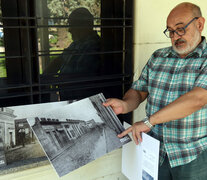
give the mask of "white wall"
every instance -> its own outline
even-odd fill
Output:
[[[135,19],[134,23],[135,27],[134,36],[135,36],[134,41],[134,68],[135,66],[134,73],[135,73],[134,80],[138,78],[140,74],[142,69],[154,51],[160,48],[171,46],[170,40],[162,33],[166,28],[166,20],[169,13],[176,5],[182,2],[187,2],[180,0],[135,0],[134,13],[135,11]],[[144,102],[138,109],[134,111],[134,122],[141,120],[145,115],[145,106],[146,102]],[[207,5],[207,0],[191,0],[190,2],[198,5],[201,9],[203,16],[207,19],[207,13],[206,9]],[[204,36],[207,36],[207,21],[203,33]]]

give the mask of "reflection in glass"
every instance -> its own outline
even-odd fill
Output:
[[[3,40],[4,36],[3,27],[2,28],[3,24],[0,20],[0,78],[6,77],[6,72],[5,57],[5,51],[4,42],[4,38]]]
[[[94,23],[93,22],[94,17],[89,11],[88,9],[84,8],[76,8],[70,15],[68,20],[69,24],[69,31],[71,35],[73,41],[68,47],[64,49],[63,53],[58,57],[53,59],[50,63],[46,68],[44,72],[45,74],[52,73],[56,73],[58,72],[62,74],[66,73],[75,74],[85,74],[83,73],[92,74],[96,74],[99,72],[100,64],[100,56],[96,53],[100,51],[100,38],[97,33],[97,32],[93,30]]]
[[[132,41],[132,25],[126,21],[131,20],[132,0],[126,2],[114,0],[110,1],[92,0],[66,0],[62,1],[56,0],[45,0],[25,1],[1,0],[0,3],[0,100],[2,106],[11,106],[23,104],[56,101],[57,93],[60,100],[65,100],[61,96],[65,90],[65,99],[78,99],[102,92],[108,97],[121,97],[123,91],[126,83],[130,83],[129,79],[131,71],[132,53],[131,49]],[[85,7],[93,17],[89,16],[88,20],[93,19],[93,26],[82,23],[76,24],[71,24],[68,20],[73,11],[81,7]],[[86,28],[81,32],[85,32],[88,27],[94,32],[85,37],[94,42],[91,46],[87,39],[83,41],[85,45],[89,44],[90,50],[79,44],[77,50],[68,48],[76,45],[77,37],[71,34],[73,30],[77,33],[79,28]],[[60,66],[58,70],[51,74],[46,73],[46,70],[53,61],[60,57],[71,60],[64,60],[65,66]],[[79,66],[75,60],[85,60],[85,64],[79,62]],[[85,14],[79,17],[87,19]],[[90,60],[86,61],[86,59],[96,59],[96,61]],[[50,96],[44,99],[43,96]],[[101,43],[101,48],[97,45]],[[72,61],[72,65],[67,62]]]
[[[94,77],[92,76],[100,75],[102,66],[100,55],[101,46],[100,33],[100,27],[94,27],[95,25],[100,24],[100,2],[94,0],[92,7],[82,6],[71,6],[67,8],[65,3],[63,9],[68,11],[65,13],[60,13],[61,9],[54,11],[51,7],[51,3],[47,3],[47,8],[42,6],[37,10],[42,12],[37,13],[39,17],[44,11],[44,18],[39,18],[38,25],[38,32],[39,64],[41,77],[41,81],[47,83],[53,80],[60,82],[64,81],[65,83],[53,86],[53,85],[47,87],[49,90],[58,88],[58,92],[54,92],[54,95],[44,94],[42,97],[43,101],[46,102],[57,98],[61,100],[73,98],[74,99],[91,95],[96,92],[91,91],[79,90],[71,93],[70,90],[64,90],[70,88],[69,81],[75,78]],[[38,2],[42,3],[44,2],[40,1]],[[80,2],[84,4],[84,1]]]
[[[1,3],[0,5],[0,88],[1,88],[5,86],[5,80],[7,76],[5,59],[5,51],[4,42],[4,38],[3,23],[1,17],[2,19]],[[5,95],[5,90],[2,90],[0,89],[0,96]]]
[[[78,9],[82,7],[86,7],[86,8],[90,14],[89,20],[92,16],[94,25],[100,25],[100,12],[101,0],[78,1],[74,0],[56,1],[58,0],[46,0],[48,1],[36,0],[36,8],[37,12],[36,13],[38,17],[38,38],[39,58],[39,62],[40,74],[44,73],[43,72],[48,74],[48,67],[54,59],[61,57],[59,55],[66,51],[67,48],[70,47],[74,40],[70,32],[68,27],[77,26],[73,24],[74,25],[69,24],[69,17],[73,11]],[[76,18],[80,15],[79,22],[80,27],[81,19],[84,18],[86,19],[88,16],[87,12],[86,14],[80,11],[76,13]],[[75,52],[71,52],[68,49],[67,54],[81,54],[86,53],[80,50]],[[90,27],[97,31],[100,36],[100,28]],[[85,31],[84,27],[82,31]],[[87,24],[83,26],[88,26]],[[55,71],[51,73],[56,73]]]

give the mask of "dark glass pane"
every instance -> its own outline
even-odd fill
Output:
[[[100,51],[100,28],[94,26],[100,24],[100,1],[94,0],[90,1],[90,3],[87,1],[81,1],[78,3],[75,1],[67,0],[63,2],[59,1],[51,0],[49,1],[37,1],[37,5],[38,25],[39,58],[40,66],[40,74],[52,74],[58,73],[62,74],[66,73],[74,75],[80,76],[82,74],[86,75],[89,74],[97,73],[101,65],[100,55],[96,53]]]
[[[74,99],[80,99],[98,93],[103,92],[106,97],[121,97],[131,84],[132,77],[132,0],[123,1],[117,0],[80,0],[82,1],[70,0],[61,1],[53,0],[23,0],[19,1],[9,0],[1,0],[0,23],[0,101],[2,106],[45,102]]]

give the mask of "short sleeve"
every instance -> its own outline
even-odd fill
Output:
[[[200,72],[195,82],[194,86],[196,87],[200,87],[206,89],[207,89],[207,58],[205,62],[202,66]]]

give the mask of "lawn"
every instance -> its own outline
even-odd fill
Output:
[[[5,60],[5,56],[4,58],[5,55],[1,53],[0,56],[0,78],[6,77],[6,73]]]

